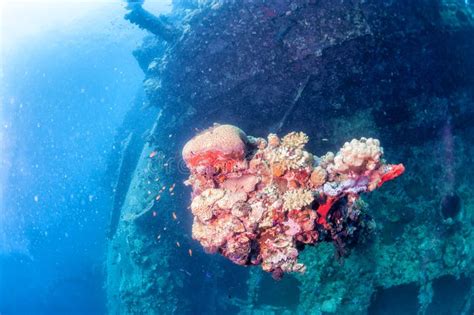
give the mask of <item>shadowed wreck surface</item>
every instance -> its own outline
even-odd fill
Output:
[[[249,313],[290,313],[389,314],[384,305],[406,303],[403,311],[429,313],[439,299],[441,283],[457,283],[458,300],[448,312],[472,314],[472,285],[474,204],[472,183],[473,169],[464,167],[473,155],[474,81],[474,36],[474,6],[465,1],[262,1],[176,1],[173,12],[165,17],[154,17],[135,8],[126,18],[153,33],[133,52],[145,74],[144,86],[150,106],[157,107],[159,114],[150,129],[121,207],[117,227],[110,240],[107,258],[107,280],[108,306],[111,313]],[[186,178],[180,155],[182,147],[198,131],[206,128],[214,122],[233,124],[254,135],[277,133],[282,136],[291,131],[304,131],[312,140],[306,148],[319,156],[328,151],[335,151],[347,141],[361,136],[378,138],[384,144],[386,159],[403,162],[407,170],[403,177],[364,198],[370,205],[368,211],[377,224],[374,233],[341,261],[334,260],[334,247],[329,243],[306,249],[298,258],[308,267],[304,274],[288,275],[278,283],[256,268],[237,266],[215,255],[205,254],[191,235],[192,214],[187,210],[191,191],[181,184]]]

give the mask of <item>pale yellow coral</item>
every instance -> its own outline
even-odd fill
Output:
[[[313,155],[308,152],[300,149],[296,149],[293,154],[287,157],[286,166],[287,164],[288,169],[296,169],[303,168],[307,166],[311,166],[313,163]]]
[[[303,149],[305,145],[309,140],[309,138],[305,133],[301,132],[291,132],[283,137],[281,145],[288,148],[293,149]]]
[[[262,150],[266,160],[270,161],[270,167],[274,176],[279,177],[283,175],[286,170],[304,168],[313,164],[313,156],[308,151],[303,150],[304,146],[309,140],[308,136],[302,132],[291,132],[280,140],[276,134],[270,134],[268,137],[268,145],[266,149]]]
[[[346,142],[334,158],[334,161],[330,168],[332,172],[343,174],[352,173],[360,174],[368,170],[373,170],[380,165],[380,159],[383,153],[383,150],[380,146],[379,140],[371,138],[361,138],[360,140],[354,139],[350,142]]]
[[[300,149],[291,149],[285,146],[280,146],[266,153],[269,159],[273,165],[279,165],[276,167],[286,170],[303,168],[307,166],[311,166],[313,163],[313,156],[308,152],[304,150]]]
[[[313,193],[309,190],[300,188],[298,189],[290,190],[286,192],[283,196],[283,200],[284,200],[283,206],[285,210],[300,209],[310,204],[314,199]]]

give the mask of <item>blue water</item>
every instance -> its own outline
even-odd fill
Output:
[[[131,53],[144,33],[122,21],[123,8],[119,5],[104,5],[100,10],[80,17],[71,25],[62,25],[25,38],[13,38],[5,47],[2,58],[1,141],[0,249],[0,313],[10,314],[15,313],[45,314],[60,313],[103,313],[105,309],[103,289],[103,268],[105,236],[110,196],[104,194],[104,173],[116,130],[141,84],[142,73]],[[12,5],[6,5],[4,14],[18,15],[18,23],[3,27],[21,27],[22,15],[35,16],[34,9]],[[75,8],[51,3],[42,9],[73,14]],[[39,18],[29,22],[30,26],[40,28],[44,24]],[[78,9],[87,9],[87,4],[81,4]]]

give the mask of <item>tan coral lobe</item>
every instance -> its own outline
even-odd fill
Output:
[[[310,178],[311,183],[313,187],[317,188],[323,185],[326,181],[327,175],[327,171],[323,168],[321,166],[317,166],[312,172]]]
[[[193,238],[201,243],[207,253],[219,252],[238,265],[261,265],[262,269],[273,273],[274,278],[280,278],[284,272],[304,272],[306,267],[298,261],[299,252],[308,244],[332,240],[337,246],[344,247],[344,242],[350,241],[363,231],[368,215],[361,215],[360,203],[356,202],[360,194],[374,189],[403,173],[403,165],[384,164],[382,158],[383,151],[378,140],[370,138],[355,139],[345,144],[337,154],[329,153],[318,159],[303,148],[310,138],[302,132],[292,132],[280,139],[277,135],[271,134],[265,139],[248,136],[239,128],[229,125],[215,125],[194,137],[183,147],[183,158],[191,173],[186,183],[193,188],[191,211],[194,217],[192,233]]]

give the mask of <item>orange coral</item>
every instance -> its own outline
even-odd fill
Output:
[[[275,163],[271,165],[272,171],[273,176],[278,177],[279,177],[283,176],[286,170],[285,169],[280,163]]]

